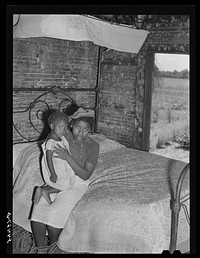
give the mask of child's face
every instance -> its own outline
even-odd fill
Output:
[[[75,122],[73,126],[73,130],[72,132],[75,139],[79,141],[83,141],[88,134],[90,130],[90,127],[88,123],[83,121],[77,121],[79,122]]]
[[[62,121],[56,121],[56,122],[51,124],[51,128],[58,137],[62,137],[68,129],[68,123],[66,121],[60,120]]]

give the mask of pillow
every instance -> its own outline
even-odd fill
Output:
[[[14,165],[18,156],[22,150],[30,146],[36,142],[26,142],[24,143],[19,143],[13,144],[13,168],[14,166]]]
[[[89,137],[96,141],[98,144],[99,142],[99,154],[106,153],[113,150],[118,149],[122,147],[125,147],[125,145],[123,145],[113,140],[112,140],[101,134],[92,134],[94,135],[89,135]]]

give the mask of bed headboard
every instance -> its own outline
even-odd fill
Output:
[[[48,116],[54,111],[58,110],[63,111],[69,116],[73,114],[80,106],[63,90],[57,86],[52,86],[46,91],[42,91],[44,92],[32,100],[30,100],[27,106],[24,110],[17,110],[13,111],[13,143],[20,142],[29,142],[37,140],[41,140],[46,138],[50,130],[47,121]],[[92,118],[92,133],[96,132],[95,131],[96,125],[95,126],[96,117]],[[92,109],[89,107],[83,107],[87,109],[94,110],[95,116],[96,116],[96,108]]]

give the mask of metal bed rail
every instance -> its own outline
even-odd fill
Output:
[[[177,240],[178,226],[179,214],[181,207],[183,207],[186,217],[188,223],[190,224],[190,220],[189,215],[187,208],[187,206],[183,203],[189,199],[189,197],[185,198],[182,201],[180,197],[182,184],[186,174],[189,170],[190,164],[188,163],[182,170],[177,183],[176,187],[175,198],[172,200],[171,205],[172,215],[171,228],[171,232],[170,243],[169,252],[172,253],[176,250]]]

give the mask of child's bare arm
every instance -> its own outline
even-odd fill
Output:
[[[54,167],[52,158],[53,154],[53,151],[49,150],[47,150],[46,153],[46,158],[48,167],[51,174],[50,179],[53,183],[56,183],[57,179],[57,177]]]

